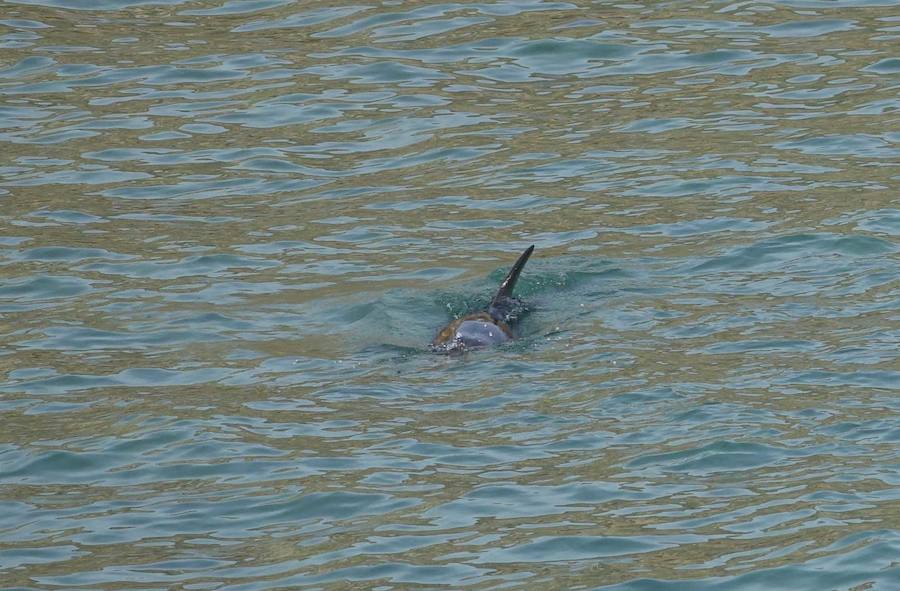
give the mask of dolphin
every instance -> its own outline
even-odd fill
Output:
[[[441,330],[431,343],[431,350],[439,352],[456,352],[499,345],[516,337],[510,325],[516,319],[514,313],[517,307],[521,307],[522,303],[512,295],[519,276],[534,249],[534,245],[530,245],[519,257],[501,284],[487,310],[467,315],[456,319]]]

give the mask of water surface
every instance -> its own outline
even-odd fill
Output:
[[[613,589],[617,590],[896,589],[900,577],[899,237],[900,3],[889,1],[642,2],[314,3],[280,0],[191,2],[178,0],[17,0],[0,4],[0,578],[9,589]],[[444,323],[485,304],[519,251],[537,245],[517,292],[532,305],[518,342],[453,359],[427,353],[427,344]]]

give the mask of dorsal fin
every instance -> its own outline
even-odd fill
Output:
[[[501,284],[489,307],[494,309],[503,305],[504,301],[512,298],[512,294],[520,274],[532,253],[534,249],[534,245],[532,245],[524,251],[512,267],[506,277]]]

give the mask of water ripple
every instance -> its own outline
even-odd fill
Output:
[[[897,2],[890,0],[599,4],[540,1],[304,5],[294,1],[18,0],[6,3],[0,23],[0,269],[0,371],[0,578],[10,588],[359,588],[893,589],[899,577],[897,365],[898,249],[896,86]],[[520,339],[506,347],[451,358],[427,354],[426,345],[449,319],[486,307],[515,254],[533,243],[537,249],[516,289],[529,308],[519,318]]]

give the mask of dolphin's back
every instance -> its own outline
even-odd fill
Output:
[[[522,253],[501,284],[488,309],[484,311],[467,315],[452,322],[441,330],[432,342],[431,349],[441,352],[448,352],[499,345],[514,338],[514,334],[508,323],[515,322],[517,314],[513,312],[523,304],[512,295],[519,276],[534,249],[533,244]]]
[[[456,329],[455,340],[461,344],[464,348],[477,348],[498,345],[510,340],[503,328],[498,325],[488,321],[480,319],[469,319],[460,323]]]

